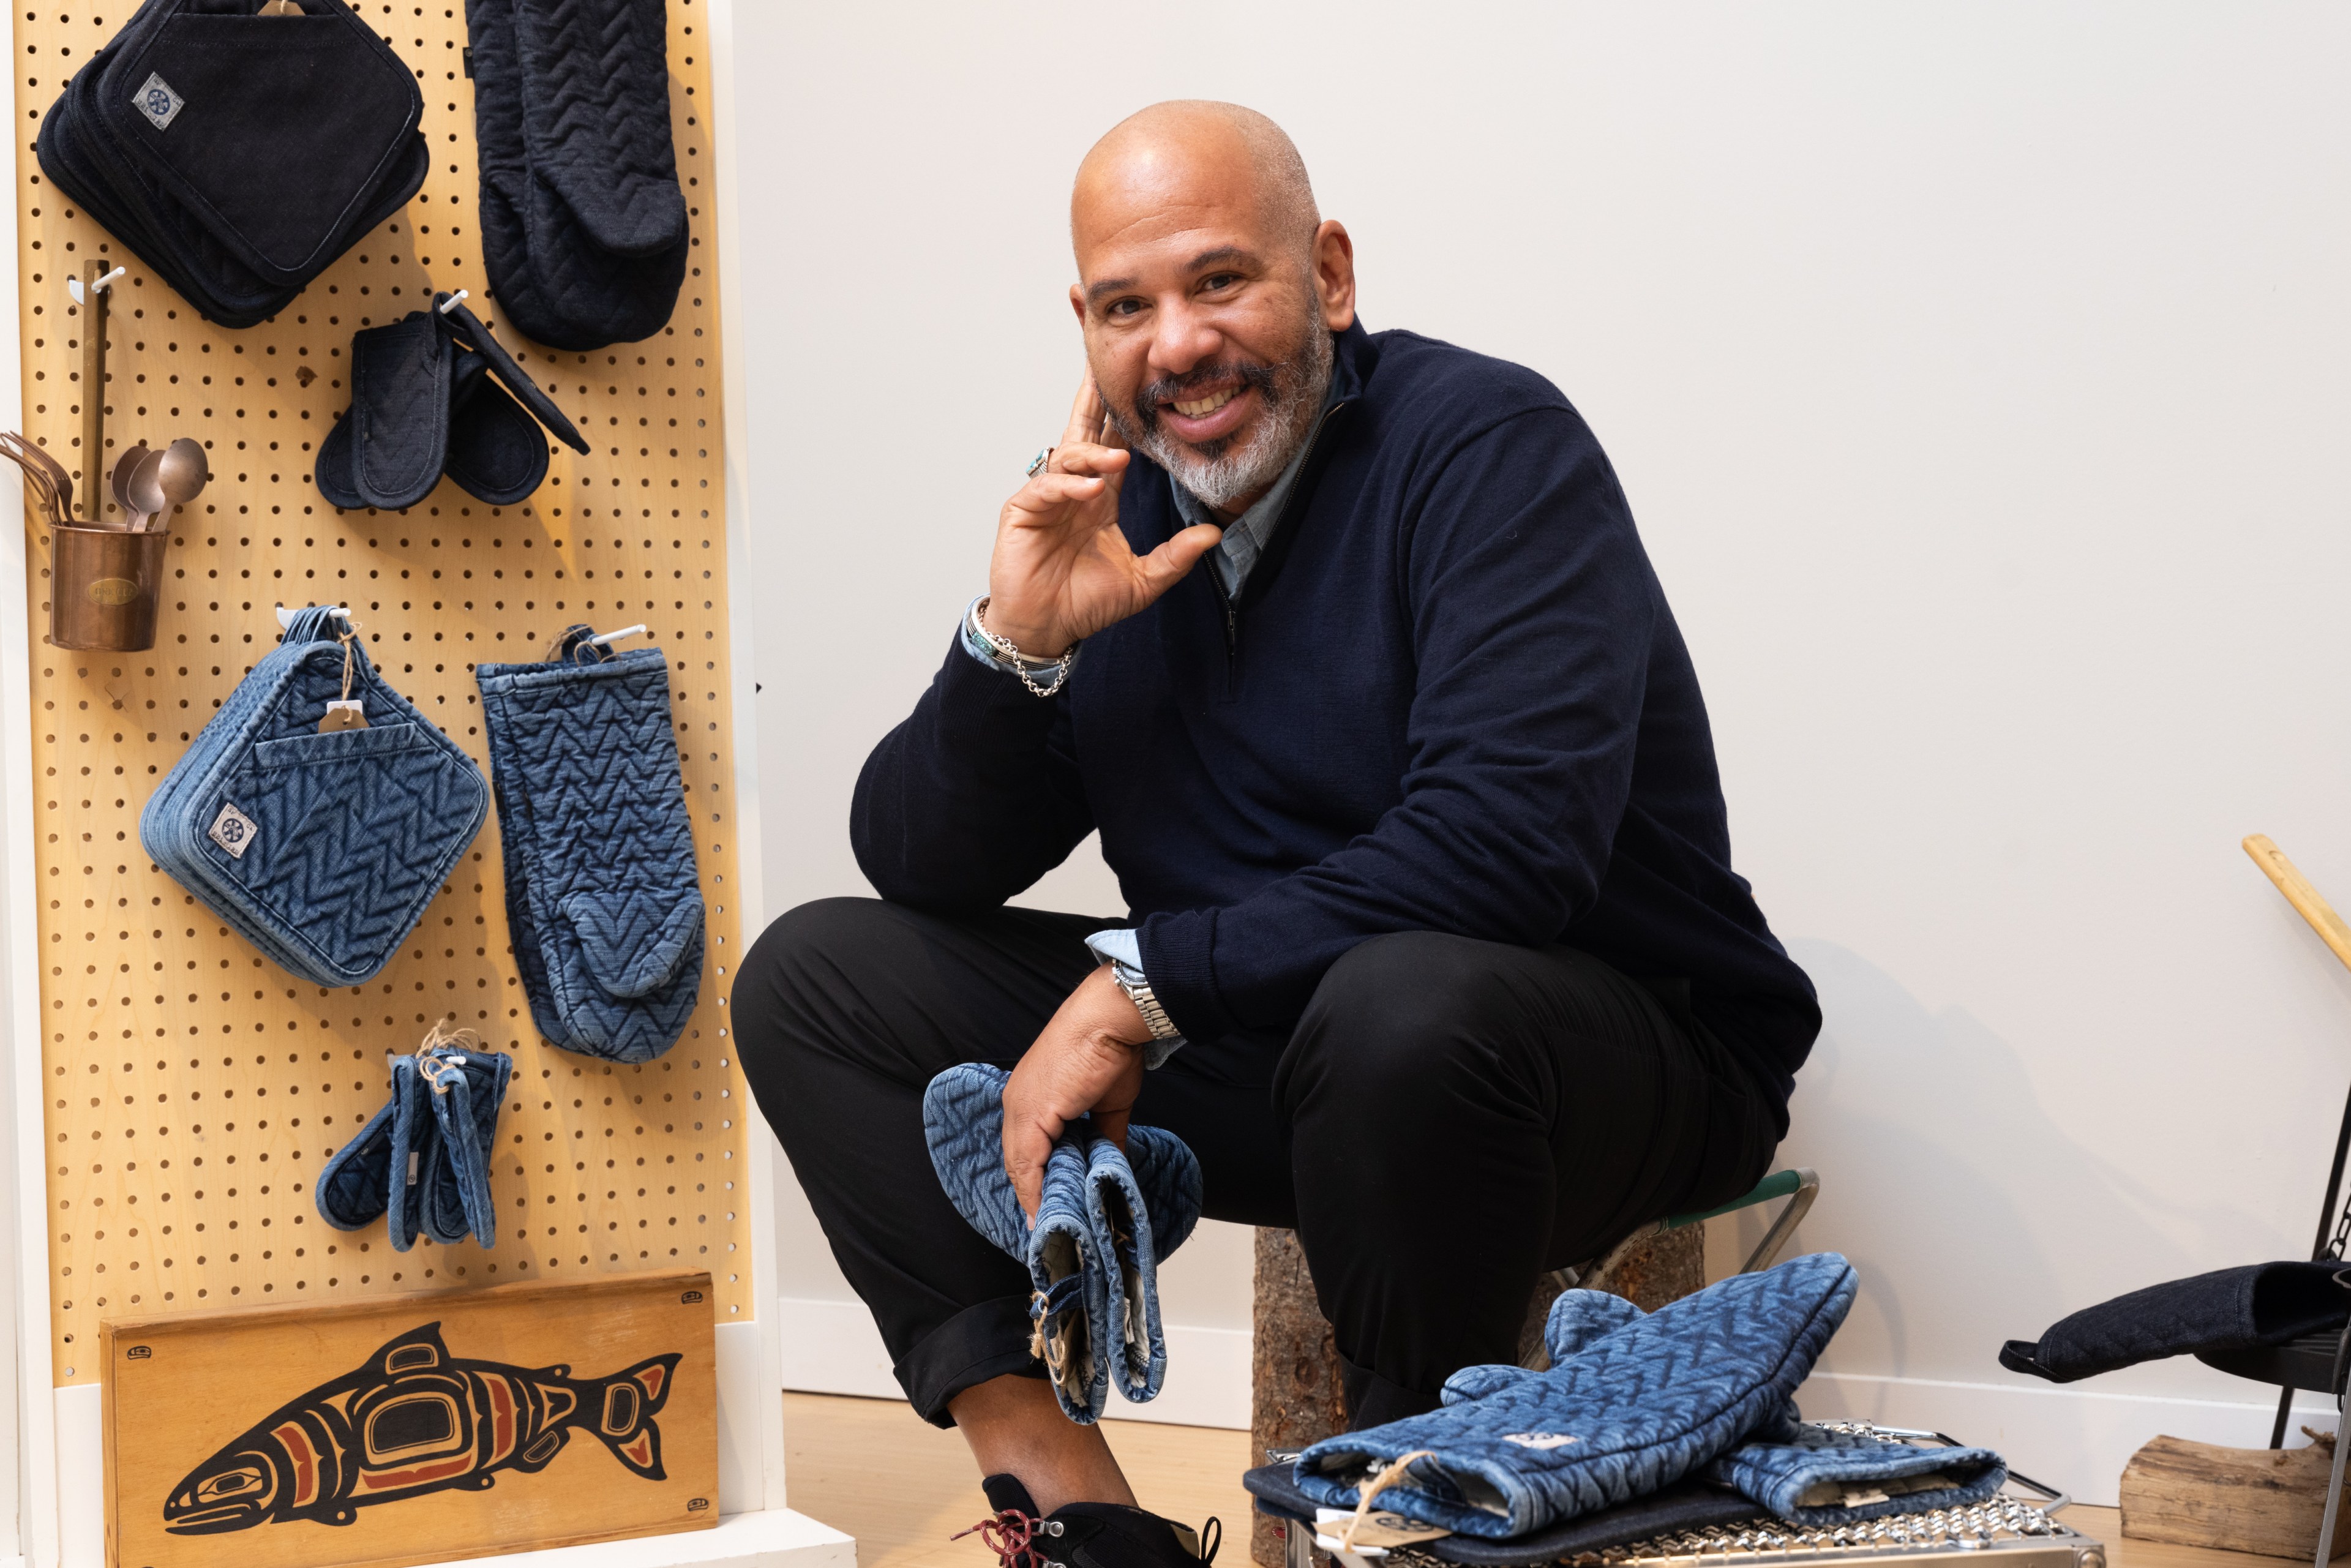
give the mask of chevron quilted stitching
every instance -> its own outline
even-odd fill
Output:
[[[702,903],[670,712],[667,660],[659,649],[639,649],[596,664],[482,664],[477,671],[502,824],[510,925],[535,1022],[547,1040],[564,1048],[622,1061],[648,1061],[674,1044],[696,1004],[705,941]],[[588,629],[574,627],[564,642],[574,645]]]
[[[671,137],[664,9],[660,0],[468,0],[467,20],[474,50],[483,250],[493,292],[517,329],[549,346],[581,350],[651,336],[668,320],[684,277],[691,240]]]
[[[2000,1490],[2008,1477],[2003,1459],[1991,1449],[1956,1447],[1922,1448],[1863,1434],[1835,1432],[1790,1420],[1767,1440],[1745,1442],[1707,1468],[1708,1479],[1734,1488],[1783,1520],[1808,1526],[1831,1528],[1933,1508],[1954,1508],[1982,1501]],[[1842,1495],[1876,1496],[1876,1500],[1828,1504],[1805,1501],[1831,1485]],[[1886,1496],[1889,1481],[1918,1486],[1930,1479],[1945,1484]]]
[[[1307,1448],[1293,1467],[1296,1483],[1321,1504],[1353,1507],[1361,1474],[1417,1450],[1429,1450],[1382,1500],[1401,1511],[1469,1535],[1506,1539],[1659,1490],[1738,1445],[1759,1429],[1785,1422],[1792,1395],[1851,1305],[1856,1283],[1844,1259],[1825,1252],[1794,1260],[1762,1273],[1735,1276],[1582,1344],[1582,1348],[1540,1375],[1500,1369],[1475,1383],[1457,1374],[1463,1396],[1434,1412],[1324,1440]],[[1577,1316],[1577,1336],[1594,1315],[1568,1291],[1552,1311]]]
[[[141,818],[141,841],[160,866],[282,967],[322,987],[362,984],[390,962],[487,814],[488,792],[472,761],[378,675],[355,643],[352,695],[363,697],[372,727],[320,736],[317,718],[341,690],[343,655],[316,610],[304,612],[279,647],[261,660],[151,798]],[[246,853],[233,857],[204,832],[225,805],[232,805],[258,825]]]

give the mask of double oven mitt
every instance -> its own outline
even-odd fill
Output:
[[[323,988],[357,986],[374,977],[393,956],[480,829],[491,794],[472,760],[375,671],[355,632],[329,609],[311,606],[295,614],[282,642],[241,682],[147,802],[140,821],[141,842],[160,868],[285,969]],[[329,703],[359,703],[364,727],[326,730]]]
[[[1976,1504],[1997,1493],[2008,1479],[2003,1458],[1989,1449],[1960,1447],[1924,1447],[1871,1432],[1843,1431],[1795,1420],[1791,1406],[1787,1419],[1715,1460],[1703,1473],[1708,1479],[1731,1487],[1782,1520],[1811,1528],[1834,1528],[1903,1514]]]
[[[1317,1505],[1353,1508],[1361,1487],[1404,1461],[1376,1495],[1384,1506],[1467,1535],[1515,1538],[1664,1489],[1689,1476],[1758,1432],[1784,1433],[1790,1400],[1850,1307],[1855,1290],[1855,1271],[1841,1255],[1823,1253],[1799,1258],[1763,1272],[1734,1276],[1645,1316],[1594,1300],[1597,1292],[1568,1291],[1554,1303],[1545,1336],[1555,1361],[1544,1373],[1508,1367],[1472,1367],[1448,1380],[1440,1409],[1311,1444],[1294,1463],[1295,1483]]]
[[[1081,1122],[1059,1139],[1047,1162],[1036,1227],[1030,1229],[1003,1165],[1001,1098],[1009,1072],[987,1063],[951,1067],[933,1080],[924,1095],[925,1133],[933,1166],[949,1202],[975,1230],[1028,1268],[1031,1283],[1032,1352],[1043,1362],[1061,1406],[1072,1421],[1088,1425],[1101,1416],[1113,1379],[1123,1397],[1139,1404],[1156,1396],[1165,1381],[1165,1348],[1156,1290],[1156,1267],[1189,1237],[1199,1217],[1203,1188],[1197,1160],[1181,1140],[1163,1129],[1130,1125],[1124,1152]]]
[[[45,174],[212,322],[229,328],[249,327],[275,314],[355,242],[408,203],[430,170],[417,80],[381,37],[341,0],[300,0],[303,16],[258,16],[258,0],[146,0],[107,46],[84,62],[44,119],[35,148]]]
[[[2238,1350],[2282,1344],[2307,1334],[2342,1330],[2351,1319],[2351,1266],[2334,1261],[2287,1261],[2223,1270],[2142,1289],[2074,1313],[2047,1329],[2037,1342],[2008,1341],[1999,1354],[2003,1367],[2063,1384],[2147,1361],[2197,1352]]]
[[[322,1218],[340,1230],[358,1230],[383,1217],[395,1250],[409,1251],[420,1235],[442,1244],[455,1244],[472,1234],[486,1249],[496,1244],[496,1216],[488,1176],[498,1112],[513,1068],[511,1056],[482,1050],[469,1030],[444,1037],[436,1030],[416,1054],[392,1061],[390,1099],[355,1139],[332,1155],[314,1185],[314,1202]]]
[[[558,639],[551,659],[542,664],[479,665],[476,672],[499,810],[510,936],[535,1024],[548,1041],[568,1050],[632,1063],[653,1059],[674,1044],[696,1005],[705,944],[704,908],[673,723],[666,657],[658,647],[619,653],[594,643],[589,627],[573,625]]]
[[[513,505],[538,490],[549,469],[548,432],[583,455],[590,448],[576,428],[465,304],[437,294],[434,309],[413,312],[395,323],[360,330],[352,338],[351,408],[321,442],[313,471],[321,497],[338,507],[402,509],[424,500],[444,475],[487,505]]]
[[[674,308],[692,244],[673,143],[664,0],[468,0],[466,10],[474,72],[484,256],[492,292],[519,331],[548,346],[584,351],[653,336],[667,322]]]

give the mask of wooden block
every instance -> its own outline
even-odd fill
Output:
[[[378,1568],[707,1527],[718,1520],[714,1322],[708,1273],[675,1270],[563,1284],[523,1284],[298,1307],[193,1312],[103,1325],[107,1533],[111,1568]]]
[[[2209,1547],[2309,1561],[2314,1558],[2332,1460],[2331,1442],[2280,1450],[2231,1448],[2161,1435],[2135,1453],[2119,1481],[2123,1536],[2126,1538]],[[2351,1534],[2351,1519],[2339,1517],[2330,1559],[2343,1551]]]

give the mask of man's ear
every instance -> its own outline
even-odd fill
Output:
[[[1082,289],[1079,284],[1074,283],[1070,287],[1069,300],[1082,332],[1086,320],[1086,314],[1084,295]]]
[[[1324,323],[1333,332],[1344,331],[1355,319],[1355,277],[1352,240],[1342,224],[1332,219],[1321,223],[1313,238],[1311,255],[1313,280]]]

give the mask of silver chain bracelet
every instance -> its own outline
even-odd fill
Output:
[[[1081,643],[1074,643],[1057,659],[1041,659],[1023,653],[1010,640],[989,630],[985,624],[984,612],[989,601],[982,598],[972,609],[974,626],[1031,695],[1044,699],[1056,695],[1069,679]],[[1052,668],[1056,672],[1050,686],[1040,686],[1029,673],[1032,669]]]

